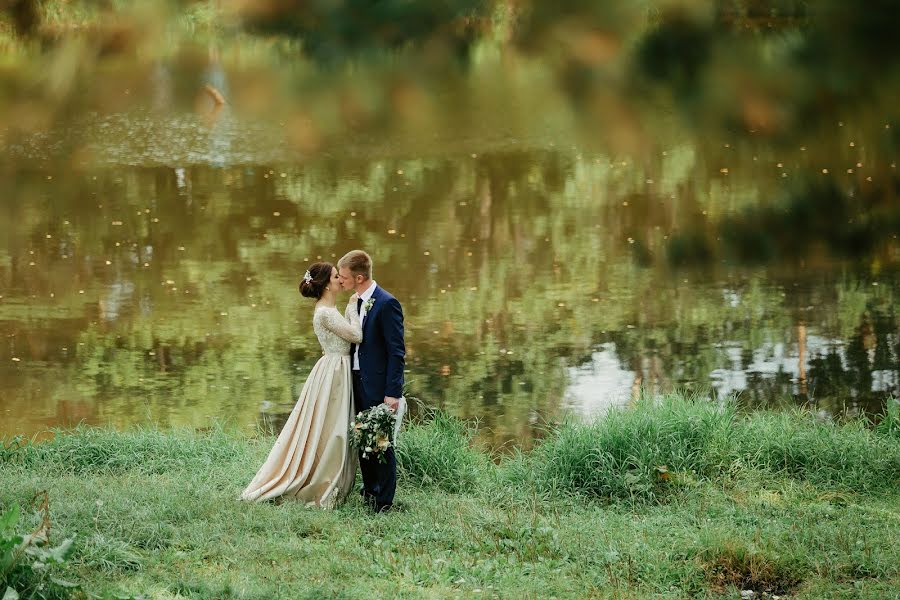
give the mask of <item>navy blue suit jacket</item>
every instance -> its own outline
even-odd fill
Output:
[[[372,296],[374,301],[363,322],[363,340],[359,347],[359,361],[362,397],[356,399],[356,410],[364,410],[383,402],[385,396],[398,398],[402,396],[404,381],[405,351],[403,317],[402,308],[398,300],[377,285]]]

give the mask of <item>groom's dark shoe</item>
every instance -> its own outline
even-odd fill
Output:
[[[373,504],[373,509],[375,513],[379,513],[396,512],[396,509],[393,504]]]

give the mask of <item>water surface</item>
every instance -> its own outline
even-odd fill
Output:
[[[244,428],[277,427],[291,408],[319,351],[311,326],[312,304],[296,291],[307,265],[362,247],[375,257],[375,279],[403,302],[406,320],[408,393],[423,402],[481,422],[483,440],[495,445],[530,443],[546,424],[571,413],[595,416],[646,391],[697,390],[712,397],[737,394],[747,407],[808,405],[826,414],[879,414],[888,396],[900,394],[900,344],[897,313],[899,246],[896,240],[895,162],[878,137],[835,128],[818,136],[819,149],[668,132],[633,154],[578,143],[540,127],[530,136],[467,128],[404,144],[394,139],[346,139],[313,153],[298,147],[276,122],[226,111],[215,117],[172,108],[79,115],[38,135],[4,137],[0,261],[0,435],[34,434],[51,427],[83,423],[206,427],[219,420]]]

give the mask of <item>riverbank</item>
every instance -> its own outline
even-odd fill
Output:
[[[542,598],[740,597],[740,592],[806,598],[886,598],[896,594],[900,581],[900,421],[896,412],[874,428],[856,422],[833,426],[807,414],[757,413],[739,416],[735,409],[672,397],[617,412],[593,424],[567,424],[550,434],[536,450],[495,461],[469,444],[473,431],[462,422],[440,414],[408,428],[399,447],[401,511],[372,516],[355,496],[333,513],[309,510],[292,503],[247,505],[235,500],[269,449],[271,437],[245,438],[221,429],[206,432],[143,430],[121,432],[85,428],[58,435],[51,442],[0,451],[0,509],[6,513],[14,503],[26,507],[40,490],[49,492],[52,544],[71,537],[74,549],[65,564],[51,567],[53,576],[79,585],[69,589],[45,580],[48,597],[245,598],[450,598],[463,597]],[[35,529],[39,517],[26,512],[19,529]],[[20,587],[38,577],[20,570]]]

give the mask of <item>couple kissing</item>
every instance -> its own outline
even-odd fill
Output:
[[[311,324],[324,353],[311,370],[296,403],[266,460],[240,497],[247,501],[293,499],[311,506],[332,508],[344,501],[353,486],[358,465],[364,479],[361,493],[366,503],[377,513],[392,510],[396,488],[396,458],[393,447],[388,447],[381,459],[358,452],[350,446],[348,431],[353,415],[383,403],[393,410],[402,412],[405,356],[403,313],[400,303],[372,279],[372,259],[365,251],[353,250],[342,257],[335,266],[324,261],[309,266],[299,285],[301,295],[316,300]],[[342,314],[337,307],[338,296],[347,291],[353,292]]]

